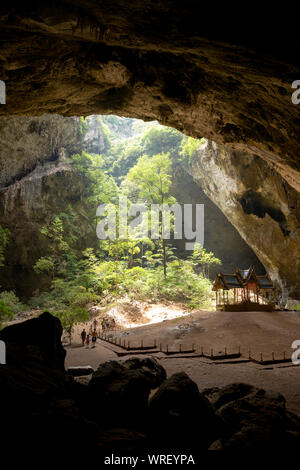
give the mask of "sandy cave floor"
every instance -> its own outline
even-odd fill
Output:
[[[250,349],[252,357],[259,359],[262,352],[264,359],[271,359],[273,351],[276,358],[283,358],[283,350],[288,358],[292,352],[291,345],[293,341],[300,338],[300,312],[222,312],[200,311],[190,314],[179,306],[172,307],[161,305],[147,307],[149,317],[151,313],[156,312],[151,318],[141,320],[153,323],[111,331],[112,335],[126,341],[130,341],[131,346],[140,345],[142,339],[145,346],[154,344],[154,338],[159,346],[161,342],[163,351],[168,346],[169,350],[178,350],[181,343],[182,350],[190,349],[193,344],[199,354],[201,347],[208,353],[213,349],[214,354],[223,353],[226,346],[228,354],[238,352],[239,347],[244,358],[248,357]],[[166,370],[168,375],[184,370],[197,384],[200,390],[208,387],[221,386],[234,382],[246,382],[256,386],[280,392],[286,397],[288,408],[300,415],[300,367],[288,363],[264,366],[250,362],[242,363],[217,363],[209,359],[198,357],[193,358],[166,356],[162,351],[151,355],[157,358]],[[81,346],[80,335],[83,325],[78,325],[75,329],[72,346],[67,346],[66,367],[84,365],[90,365],[95,369],[99,364],[109,360],[125,360],[131,356],[127,355],[120,358],[115,351],[122,350],[101,340],[97,341],[96,347],[87,349]],[[162,313],[161,318],[172,318],[159,322],[159,308]],[[173,317],[180,314],[178,318]]]

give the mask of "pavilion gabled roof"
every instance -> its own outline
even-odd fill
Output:
[[[227,274],[220,272],[216,277],[213,286],[213,290],[223,289],[228,290],[234,288],[241,288],[246,287],[248,283],[253,282],[257,284],[261,289],[274,289],[273,283],[267,274],[263,275],[257,276],[255,272],[254,266],[251,265],[248,269],[242,269],[236,268],[234,274]]]
[[[236,268],[235,271],[235,273],[240,279],[243,284],[247,284],[250,280],[253,280],[256,284],[257,282],[257,278],[254,267],[252,264],[249,268],[245,269]]]
[[[265,289],[274,289],[274,285],[270,278],[266,275],[264,276],[257,276],[258,283],[260,287],[260,288]]]
[[[237,275],[233,274],[229,274],[219,273],[216,277],[213,287],[213,290],[223,289],[228,290],[232,288],[239,288],[243,286],[241,281]]]

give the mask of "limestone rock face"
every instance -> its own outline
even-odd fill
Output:
[[[171,191],[173,196],[182,203],[191,204],[204,204],[204,246],[207,251],[211,251],[222,261],[222,265],[211,265],[209,274],[211,279],[214,279],[217,273],[221,271],[228,273],[232,272],[236,266],[247,266],[254,265],[255,269],[258,274],[264,274],[266,270],[253,251],[242,238],[234,226],[229,221],[216,204],[208,197],[200,186],[196,183],[191,175],[182,168],[176,170],[173,180]],[[186,240],[174,240],[175,245],[178,249],[177,253],[188,254],[192,253],[184,251]]]
[[[103,134],[103,129],[99,122],[99,117],[96,115],[90,115],[85,121],[88,126],[88,130],[84,134],[82,146],[88,153],[100,154],[104,150],[106,146],[104,132]]]
[[[66,118],[55,115],[46,115],[33,118],[19,117],[0,120],[0,165],[1,169],[0,176],[0,224],[10,230],[10,242],[6,250],[6,266],[0,273],[0,285],[6,289],[15,289],[20,296],[29,297],[35,289],[47,287],[49,280],[47,275],[37,275],[32,267],[37,260],[47,252],[47,241],[40,231],[42,226],[50,221],[52,217],[64,211],[71,205],[81,220],[80,231],[82,235],[80,248],[84,249],[89,242],[91,247],[96,240],[95,230],[88,221],[84,214],[84,201],[82,196],[84,191],[84,183],[81,176],[73,170],[67,159],[71,155],[84,149],[90,141],[83,142],[79,133],[79,118]]]
[[[275,171],[264,161],[256,155],[234,150],[230,150],[223,146],[207,141],[200,148],[191,165],[190,171],[194,179],[201,187],[210,199],[216,204],[235,227],[246,242],[254,251],[282,292],[284,302],[288,295],[299,299],[300,293],[300,194],[293,188]]]
[[[4,119],[0,119],[0,188],[9,186],[23,178],[35,169],[39,164],[41,165],[46,162],[54,162],[65,158],[80,150],[80,140],[78,132],[78,118],[66,118],[56,115],[45,115],[38,117],[19,117]]]
[[[0,19],[2,45],[0,55],[0,78],[6,82],[7,104],[0,107],[0,115],[39,115],[48,112],[67,115],[115,114],[149,120],[157,119],[162,123],[176,128],[195,137],[205,137],[216,142],[258,154],[275,166],[294,187],[300,187],[299,135],[299,108],[291,102],[292,82],[300,78],[297,14],[274,6],[266,11],[248,8],[246,14],[225,2],[223,6],[189,0],[185,2],[142,0],[100,0],[78,0],[74,3],[64,0],[57,3],[49,0],[39,3],[29,0],[23,5],[13,0],[3,6]],[[285,34],[279,34],[285,27]]]
[[[1,215],[0,224],[10,229],[10,242],[6,249],[6,257],[5,268],[0,272],[2,288],[15,289],[20,296],[27,298],[35,289],[47,287],[49,283],[48,276],[37,275],[32,267],[39,258],[47,253],[48,247],[48,241],[41,233],[41,228],[55,216],[66,210],[70,203],[78,215],[82,213],[85,206],[81,196],[84,190],[83,180],[65,163],[53,163],[49,162],[36,167],[34,171],[19,181],[0,191],[0,209]],[[95,231],[82,214],[80,227],[83,249],[86,242],[96,240]]]

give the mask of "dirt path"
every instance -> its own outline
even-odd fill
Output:
[[[265,359],[270,359],[273,351],[277,358],[285,351],[287,357],[292,353],[291,344],[295,339],[300,339],[300,312],[208,312],[200,311],[190,315],[165,321],[114,332],[115,336],[137,344],[143,339],[144,344],[152,344],[155,338],[165,346],[178,350],[180,343],[183,348],[190,347],[193,342],[199,351],[200,345],[209,352],[212,347],[215,353],[224,352],[225,345],[228,352],[236,352],[240,345],[243,356],[247,357],[250,348],[251,355],[258,358],[261,351]],[[289,408],[300,415],[300,367],[290,364],[281,364],[274,366],[262,366],[253,363],[233,364],[218,364],[203,358],[177,358],[159,353],[155,355],[165,368],[168,374],[184,370],[198,385],[200,389],[216,386],[221,386],[238,381],[248,382],[254,385],[283,393],[287,400],[287,404]],[[119,360],[118,356],[103,342],[97,342],[96,349],[84,349],[79,344],[79,332],[76,333],[74,346],[67,348],[66,365],[90,365],[95,368],[101,363],[112,359]],[[126,356],[120,360],[126,360]]]

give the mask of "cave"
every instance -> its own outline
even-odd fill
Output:
[[[106,146],[101,132],[90,137],[85,146],[79,144],[78,131],[82,118],[93,121],[99,116],[115,116],[159,123],[203,142],[184,173],[174,173],[173,194],[183,202],[200,202],[207,206],[210,249],[218,245],[220,256],[227,247],[226,266],[241,259],[269,275],[276,287],[281,326],[287,321],[286,347],[290,349],[298,328],[297,318],[286,317],[289,308],[300,300],[300,214],[299,111],[297,83],[300,77],[296,14],[291,17],[276,6],[265,16],[254,8],[247,10],[248,28],[243,13],[238,19],[229,5],[217,8],[191,0],[185,2],[144,0],[123,1],[94,0],[27,2],[21,6],[14,0],[1,8],[0,79],[5,86],[0,106],[0,224],[9,227],[13,240],[5,270],[0,272],[1,288],[16,290],[23,299],[49,286],[49,279],[28,269],[47,247],[35,228],[43,223],[47,214],[64,211],[67,202],[80,208],[83,185],[66,167],[69,155],[84,151],[96,153]],[[69,429],[68,442],[73,447],[81,441],[75,431],[83,427],[87,444],[92,441],[105,455],[120,445],[120,452],[143,452],[148,444],[154,449],[167,433],[162,452],[169,451],[173,443],[195,452],[200,438],[202,443],[200,451],[244,448],[248,441],[254,450],[273,451],[278,443],[291,448],[300,440],[299,403],[292,399],[288,381],[274,393],[265,391],[259,379],[252,387],[242,382],[243,373],[232,374],[241,380],[231,386],[218,379],[201,394],[195,383],[181,370],[168,378],[158,359],[149,358],[101,364],[88,385],[76,382],[64,369],[65,353],[61,345],[62,326],[46,311],[40,317],[3,328],[0,338],[7,346],[7,364],[0,365],[0,381],[8,407],[14,407],[13,396],[20,400],[15,412],[21,416],[20,434],[25,433],[28,419],[48,435],[62,425]],[[102,415],[92,416],[98,394],[112,408],[120,411],[113,417],[114,429],[108,426],[110,416],[104,412],[104,427],[99,426]],[[190,423],[193,405],[209,430],[199,437],[194,426],[185,437],[179,430]],[[145,431],[137,413],[130,416],[125,412],[136,403],[147,423]],[[220,350],[223,333],[230,323],[220,316],[221,336],[214,338]],[[248,403],[256,410],[253,424],[246,416]],[[239,429],[231,414],[237,405],[236,420],[242,419],[243,427]],[[89,242],[94,236],[87,225],[84,236]],[[278,34],[284,23],[290,25],[284,37]],[[294,414],[287,410],[282,392],[286,395]],[[57,447],[64,438],[62,429],[55,439]],[[155,419],[165,423],[158,432],[155,428]],[[157,392],[148,404],[149,391],[157,388]],[[257,322],[254,326],[261,331],[267,324]],[[221,428],[229,425],[232,439]],[[174,410],[165,404],[174,399]],[[267,352],[261,348],[259,363]],[[35,336],[50,337],[43,343]],[[191,407],[181,404],[191,399]],[[122,390],[122,379],[129,389]],[[49,397],[49,408],[42,394]],[[38,444],[47,446],[39,436]],[[255,329],[249,318],[252,334]],[[116,374],[121,382],[114,383]],[[9,412],[3,417],[9,422]]]

